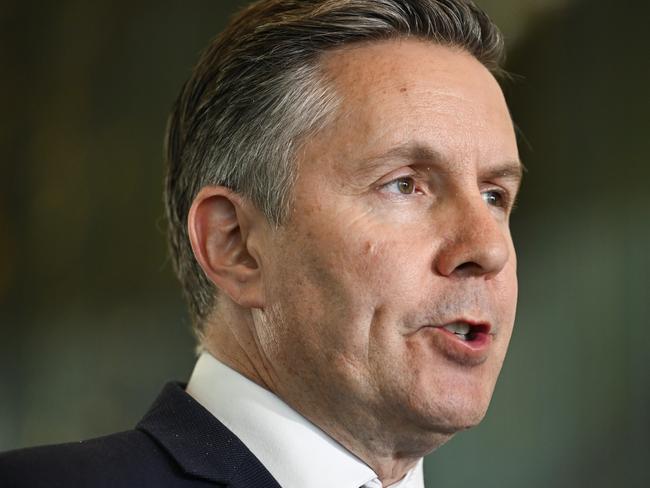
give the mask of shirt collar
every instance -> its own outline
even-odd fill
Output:
[[[198,360],[187,387],[186,391],[239,438],[283,487],[330,488],[334,486],[342,488],[358,488],[378,477],[372,469],[317,427],[299,414],[278,397],[222,363],[205,351]],[[401,487],[410,482],[407,486],[422,487],[422,461],[395,487]]]

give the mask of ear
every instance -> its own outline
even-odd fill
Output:
[[[256,252],[250,249],[248,242],[252,228],[266,222],[261,213],[237,194],[222,186],[211,186],[202,188],[194,200],[188,216],[188,234],[195,257],[209,280],[236,303],[245,308],[264,308],[264,292],[262,284],[260,264],[254,256]]]

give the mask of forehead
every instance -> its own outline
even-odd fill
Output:
[[[336,120],[306,144],[322,155],[336,153],[335,162],[348,165],[356,161],[372,160],[374,154],[382,154],[400,145],[409,144],[427,147],[446,158],[466,161],[517,160],[518,156],[512,123],[500,87],[489,71],[470,54],[458,48],[438,45],[428,41],[409,39],[397,39],[353,45],[327,53],[323,59],[324,71],[329,82],[333,84],[340,101]]]

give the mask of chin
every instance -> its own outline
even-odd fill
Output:
[[[454,433],[466,430],[476,426],[484,419],[487,410],[483,410],[472,411],[461,413],[456,412],[452,413],[450,412],[445,425],[446,431],[448,433]]]
[[[469,409],[462,412],[445,408],[434,412],[413,412],[415,417],[410,429],[404,429],[405,424],[401,422],[398,437],[402,442],[403,450],[417,452],[419,456],[424,456],[434,451],[446,443],[456,434],[476,426],[483,420],[486,410],[482,408]]]
[[[475,427],[484,419],[491,399],[491,392],[482,391],[478,392],[461,392],[452,390],[445,394],[439,394],[432,398],[422,399],[421,407],[416,414],[420,419],[420,425],[430,431],[450,435]],[[417,401],[410,404],[417,405]]]

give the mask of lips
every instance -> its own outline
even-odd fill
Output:
[[[440,327],[446,331],[453,333],[460,341],[471,343],[468,345],[477,345],[483,341],[485,335],[489,334],[490,330],[489,324],[480,323],[478,324],[474,324],[462,321],[458,321]]]
[[[476,366],[485,362],[488,357],[494,334],[491,333],[491,324],[482,322],[476,322],[460,319],[438,326],[428,326],[421,329],[427,334],[431,334],[438,349],[450,360],[465,366]]]

